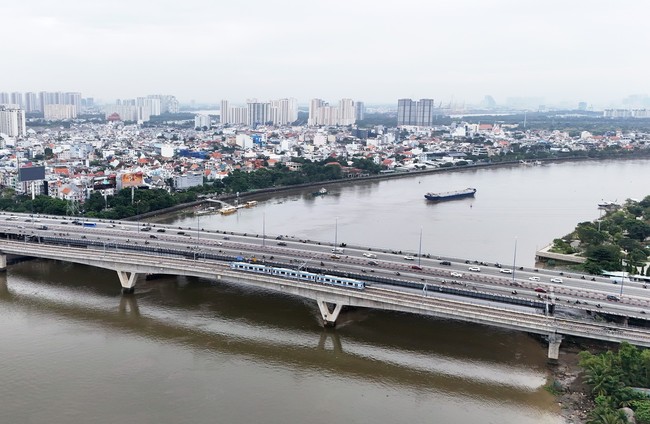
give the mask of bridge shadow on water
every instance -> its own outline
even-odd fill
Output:
[[[7,274],[0,275],[0,301],[38,312],[42,317],[52,316],[86,324],[105,332],[136,336],[215,354],[248,358],[253,361],[366,381],[387,383],[416,390],[436,391],[491,398],[497,401],[536,405],[545,376],[545,348],[526,334],[405,314],[361,309],[350,309],[343,312],[337,329],[324,329],[320,324],[320,316],[315,302],[239,286],[194,278],[168,277],[147,281],[139,279],[135,295],[121,295],[115,272],[51,261],[34,261],[12,266]]]

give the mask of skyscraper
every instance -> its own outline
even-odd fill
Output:
[[[433,99],[420,99],[420,101],[414,101],[410,99],[398,99],[398,126],[432,126],[434,120],[435,108]]]

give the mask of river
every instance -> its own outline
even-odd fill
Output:
[[[0,422],[13,423],[222,423],[324,423],[337,422],[360,423],[562,423],[556,403],[543,388],[546,380],[546,346],[523,333],[380,311],[355,310],[342,314],[336,330],[322,329],[317,307],[312,302],[205,280],[180,277],[138,282],[135,296],[121,296],[117,276],[112,272],[70,264],[39,260],[12,265],[0,279],[0,374],[2,378]],[[553,163],[545,166],[481,169],[327,187],[331,194],[315,198],[307,190],[260,198],[257,206],[229,216],[183,215],[165,219],[177,225],[274,235],[282,234],[328,242],[337,241],[417,252],[422,233],[422,253],[533,265],[535,250],[573,229],[576,223],[598,217],[598,201],[645,197],[649,161]],[[422,198],[425,191],[444,191],[476,186],[477,197],[431,205]]]

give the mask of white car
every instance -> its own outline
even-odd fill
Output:
[[[480,272],[481,270],[481,268],[479,267],[469,267],[468,270],[474,272]]]
[[[458,272],[451,272],[451,276],[453,277],[462,278],[463,276],[463,274]]]
[[[563,282],[564,281],[560,278],[551,278],[550,281],[552,283],[557,283],[562,284]]]
[[[377,255],[376,254],[368,253],[363,253],[363,255],[364,257],[372,259],[377,258]]]
[[[404,256],[403,258],[406,260],[413,261],[416,259],[412,256]]]
[[[502,268],[501,270],[500,268],[500,273],[508,274],[512,274],[514,272],[510,269],[508,269]]]
[[[536,282],[540,281],[540,277],[533,276],[528,278],[530,281],[534,281]]]

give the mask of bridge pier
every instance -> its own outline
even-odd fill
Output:
[[[548,358],[550,363],[556,363],[559,358],[559,350],[561,342],[563,338],[562,334],[550,333],[547,338],[549,344],[548,351]]]
[[[7,270],[7,255],[3,254],[0,254],[0,272],[6,272]]]
[[[331,312],[327,301],[320,299],[316,299],[323,321],[324,326],[329,327],[334,327],[343,305],[334,303],[334,308]]]
[[[116,270],[122,287],[122,293],[126,294],[130,294],[134,293],[135,285],[138,275],[136,272],[131,272]]]

